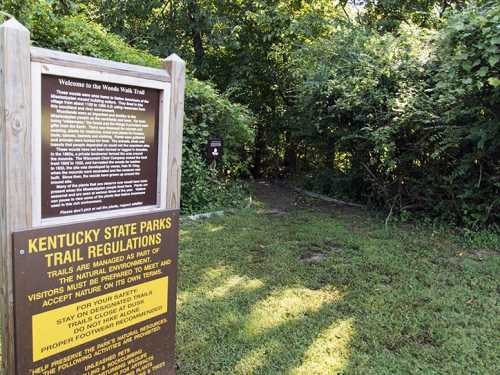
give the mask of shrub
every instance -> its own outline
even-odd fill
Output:
[[[324,191],[350,192],[351,198],[383,206],[391,206],[397,198],[400,209],[409,204],[408,196],[404,194],[409,172],[415,169],[412,164],[418,153],[426,151],[415,147],[415,124],[398,120],[401,116],[401,109],[421,90],[420,81],[424,78],[423,65],[426,60],[426,35],[420,35],[412,29],[407,30],[398,37],[388,34],[382,36],[359,26],[339,24],[328,38],[312,43],[298,53],[295,73],[298,78],[296,88],[300,129],[296,129],[295,138],[300,139],[307,149],[318,150],[304,152],[302,159],[305,164],[302,169],[316,168],[319,175],[328,176],[328,186],[323,186]],[[349,188],[339,189],[340,184]],[[333,172],[325,173],[325,169]]]
[[[337,25],[330,37],[312,42],[297,53],[295,66],[298,124],[293,137],[300,139],[302,170],[314,171],[309,183],[326,192],[343,195],[400,212],[419,212],[470,227],[476,227],[500,222],[500,57],[500,5],[494,1],[487,1],[479,5],[469,5],[464,10],[451,12],[439,31],[426,31],[412,26],[402,26],[396,34],[380,34],[357,25]]]
[[[218,93],[211,85],[195,79],[190,79],[187,86],[186,95],[186,113],[184,131],[183,158],[183,176],[182,183],[183,199],[182,203],[184,211],[189,212],[214,209],[238,205],[239,198],[242,188],[234,179],[248,175],[253,141],[253,129],[254,119],[248,110],[242,106],[230,102],[228,98]],[[216,169],[207,168],[207,164],[203,157],[207,140],[211,136],[223,136],[225,146],[222,163]]]
[[[461,12],[452,13],[443,28],[438,43],[434,79],[435,85],[432,97],[436,103],[441,122],[446,130],[441,133],[441,148],[439,156],[446,164],[445,168],[441,168],[443,175],[438,181],[446,180],[449,199],[447,204],[471,226],[500,221],[500,27],[500,4],[496,1],[487,1],[482,5],[470,5]]]

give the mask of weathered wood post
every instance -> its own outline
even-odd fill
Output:
[[[167,208],[171,209],[180,210],[181,188],[182,156],[183,131],[184,111],[185,83],[185,63],[178,55],[174,54],[168,57],[165,61],[165,67],[171,78],[171,92],[172,97],[170,98],[168,151],[167,162],[168,169],[167,174]],[[175,323],[173,328],[175,336]]]
[[[14,374],[14,360],[15,356],[13,343],[14,335],[12,249],[12,242],[11,238],[13,231],[31,227],[32,214],[31,175],[31,92],[30,69],[30,35],[28,30],[15,19],[11,19],[0,25],[0,241],[1,269],[0,273],[1,295],[0,305],[1,313],[2,339],[2,367],[3,373]]]
[[[0,25],[0,302],[2,347],[1,372],[8,375],[29,373],[52,374],[63,372],[97,374],[103,372],[175,374],[175,331],[177,251],[180,201],[185,78],[185,62],[175,54],[166,59],[163,70],[31,47],[29,31],[13,18]]]
[[[184,107],[185,77],[185,63],[178,55],[174,54],[165,59],[165,66],[171,77],[172,95],[170,109],[170,127],[168,145],[168,155],[167,196],[167,207],[173,209],[180,209],[180,194],[182,154],[182,139],[183,129]]]

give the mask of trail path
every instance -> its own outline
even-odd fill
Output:
[[[336,213],[349,216],[361,213],[364,210],[360,209],[325,201],[319,199],[308,197],[301,193],[286,187],[265,181],[257,181],[253,186],[254,198],[259,202],[263,203],[267,210],[281,211],[285,212],[297,209],[310,209],[327,213]]]

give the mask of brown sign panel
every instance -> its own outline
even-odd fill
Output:
[[[157,205],[158,149],[160,90],[117,84],[42,74],[41,89],[42,119],[42,157],[41,162],[42,190],[41,195],[42,203],[41,212],[42,218],[48,218],[151,205]]]
[[[221,160],[223,155],[223,140],[220,138],[210,138],[207,144],[206,149],[206,157],[207,159],[210,163],[216,161]]]
[[[177,254],[179,217],[177,210],[167,210],[143,215],[74,224],[17,232],[13,234],[14,292],[16,374],[80,374],[84,375],[127,374],[175,374],[175,318]]]

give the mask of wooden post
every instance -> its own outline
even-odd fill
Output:
[[[32,156],[31,143],[31,88],[30,65],[30,35],[28,30],[15,19],[11,19],[0,25],[0,255],[1,259],[0,280],[0,306],[2,334],[2,373],[11,375],[15,372],[13,335],[14,331],[13,300],[12,245],[11,236],[13,231],[31,227],[32,216],[31,179],[31,160]]]
[[[171,78],[170,119],[169,124],[167,176],[167,209],[179,209],[180,205],[182,150],[182,142],[184,109],[185,73],[185,63],[178,55],[174,54],[165,59],[165,67],[169,73]]]

